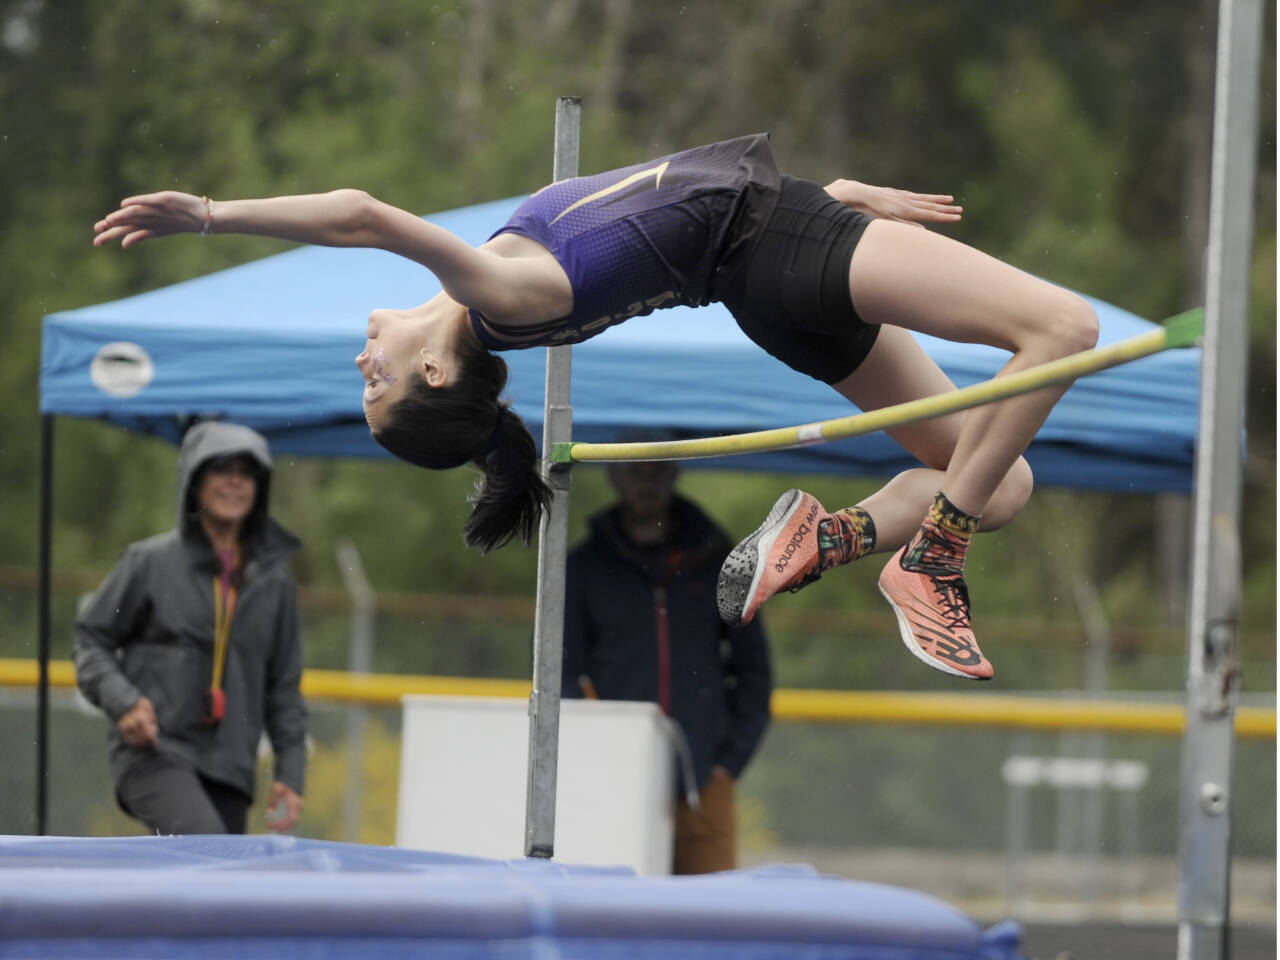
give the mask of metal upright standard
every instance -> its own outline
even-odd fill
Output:
[[[565,585],[571,472],[569,464],[554,464],[544,455],[544,476],[553,491],[553,499],[541,522],[538,548],[533,683],[529,704],[530,724],[525,837],[525,856],[551,858],[554,852],[554,840]],[[543,454],[571,438],[573,412],[570,404],[571,346],[547,348]],[[553,177],[556,181],[577,176],[579,158],[581,101],[578,97],[560,97],[556,107]]]
[[[37,836],[45,836],[47,827],[48,793],[49,668],[51,624],[51,587],[53,467],[54,424],[53,415],[45,413],[41,418],[41,495],[39,525],[40,549],[39,555],[40,571],[38,606],[38,652],[39,674],[38,688],[35,831]]]
[[[1205,269],[1206,302],[1199,432],[1196,457],[1186,717],[1181,779],[1177,957],[1181,960],[1220,960],[1229,956],[1231,783],[1235,707],[1238,699],[1238,627],[1241,569],[1240,543],[1241,449],[1246,364],[1262,20],[1260,0],[1221,0],[1219,7],[1209,232]]]

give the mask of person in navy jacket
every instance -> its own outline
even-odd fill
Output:
[[[610,464],[609,475],[619,502],[590,518],[590,536],[573,550],[568,559],[562,696],[655,702],[675,721],[687,744],[690,763],[679,771],[675,813],[674,873],[704,873],[736,867],[734,785],[762,741],[769,719],[772,673],[766,637],[759,619],[736,629],[723,623],[716,609],[717,572],[733,543],[697,505],[675,493],[677,469],[673,462]],[[697,783],[687,783],[689,767]]]

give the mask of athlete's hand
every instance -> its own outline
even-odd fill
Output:
[[[158,745],[158,725],[152,703],[146,696],[140,696],[137,702],[117,720],[117,726],[126,744],[136,749],[147,747],[154,747]]]
[[[927,223],[949,223],[961,220],[962,208],[952,203],[954,198],[950,195],[922,194],[893,188],[874,186],[850,180],[836,180],[824,188],[832,197],[849,207],[874,217],[904,222],[923,227]]]
[[[94,224],[94,246],[100,246],[121,237],[121,247],[126,248],[149,238],[184,232],[200,232],[204,225],[207,208],[205,200],[200,197],[175,191],[161,192],[130,197],[121,201],[120,208]]]
[[[274,781],[271,787],[267,803],[267,826],[272,830],[278,832],[288,830],[296,824],[301,814],[304,804],[302,796],[280,781]]]

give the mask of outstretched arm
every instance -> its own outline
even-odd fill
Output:
[[[953,204],[952,195],[933,195],[865,184],[855,181],[841,179],[824,187],[832,197],[851,208],[875,217],[916,224],[954,222],[961,219],[962,207]]]
[[[129,197],[121,201],[120,207],[95,224],[94,246],[100,246],[120,238],[122,247],[128,248],[147,239],[181,233],[230,233],[253,234],[328,246],[358,246],[361,226],[374,199],[360,190],[336,190],[329,193],[242,200],[216,201],[176,191],[166,191]]]
[[[344,189],[328,193],[212,202],[177,190],[127,197],[119,207],[94,225],[96,247],[119,239],[122,247],[130,247],[147,239],[179,233],[252,234],[324,246],[381,248],[418,262],[436,274],[447,292],[458,302],[478,309],[504,313],[513,292],[508,262],[487,251],[478,250],[445,229],[376,199],[362,190]]]

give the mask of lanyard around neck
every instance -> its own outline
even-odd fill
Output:
[[[217,689],[221,687],[223,674],[229,647],[229,637],[237,599],[237,592],[235,586],[228,586],[224,597],[221,576],[214,576],[213,581],[215,608],[215,625],[212,688]],[[239,558],[237,549],[237,566]]]

